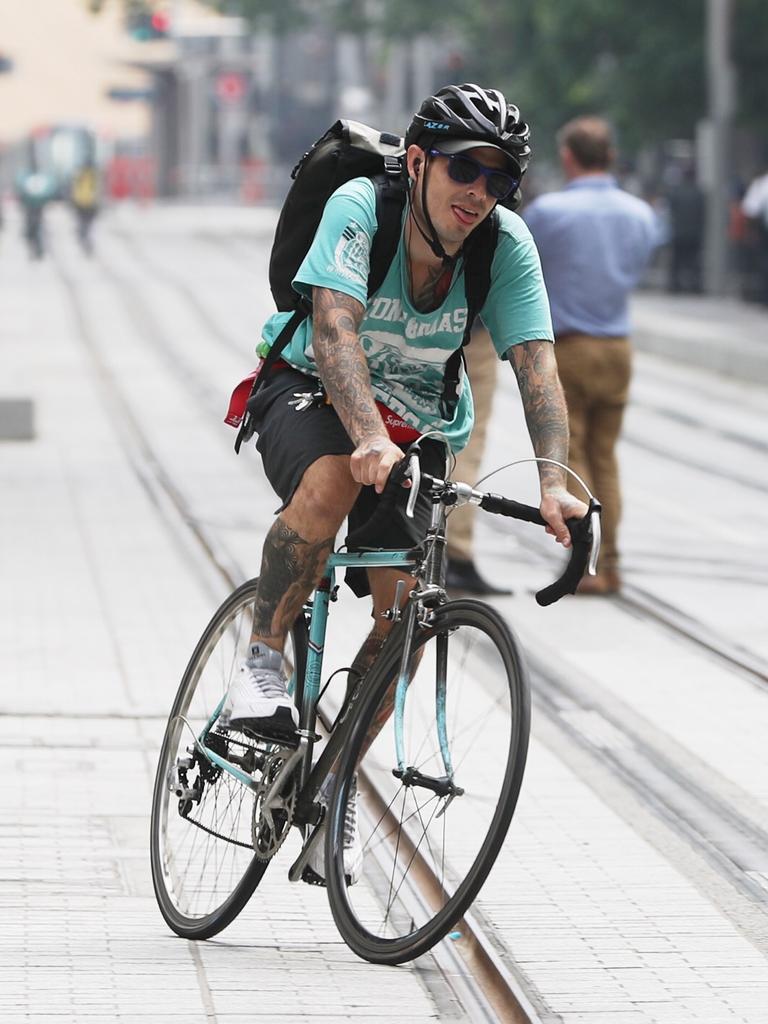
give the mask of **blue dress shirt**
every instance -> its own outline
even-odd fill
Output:
[[[656,216],[649,205],[619,188],[614,178],[607,174],[590,174],[570,181],[563,189],[537,197],[522,213],[539,250],[545,282],[549,296],[555,334],[581,333],[595,336],[622,337],[629,334],[628,295],[646,269],[653,249],[661,240]]]

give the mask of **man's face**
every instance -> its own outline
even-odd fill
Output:
[[[497,201],[487,193],[486,176],[479,174],[475,181],[467,183],[456,183],[449,175],[449,157],[432,155],[427,158],[427,204],[428,212],[439,238],[447,251],[455,251],[491,211]],[[486,167],[509,172],[510,168],[509,162],[503,153],[491,147],[478,146],[461,154],[469,157]],[[422,161],[412,195],[417,212],[423,215],[422,206],[422,188],[425,166],[423,152],[419,151]],[[409,152],[409,166],[413,162]]]

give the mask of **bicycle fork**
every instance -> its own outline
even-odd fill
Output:
[[[435,682],[435,711],[437,735],[444,772],[443,776],[428,776],[414,766],[407,766],[404,746],[406,694],[410,683],[410,673],[418,668],[411,665],[414,634],[417,627],[428,628],[434,613],[432,605],[445,601],[444,579],[445,523],[445,509],[439,499],[434,501],[430,526],[427,536],[427,553],[424,577],[425,587],[420,591],[414,592],[407,613],[404,644],[400,664],[395,696],[395,738],[397,766],[392,773],[406,786],[414,786],[430,790],[440,797],[448,798],[436,817],[442,815],[450,802],[465,791],[454,784],[454,772],[448,739],[447,712],[448,634],[436,633]]]

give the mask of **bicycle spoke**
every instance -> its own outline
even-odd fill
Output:
[[[387,907],[387,916],[397,896],[398,896],[404,884],[409,871],[415,859],[418,855],[420,850],[421,844],[427,837],[427,832],[424,830],[418,844],[417,843],[406,864],[402,870],[402,877],[399,885],[397,889],[392,895]],[[401,833],[399,830],[398,835],[398,846]],[[435,808],[432,818],[436,812],[437,808]]]
[[[381,665],[369,700],[359,708],[360,725],[354,734],[359,747],[347,753],[340,771],[357,770],[366,783],[359,790],[359,817],[363,854],[362,880],[349,886],[337,869],[329,872],[329,890],[335,918],[347,942],[365,957],[396,964],[427,949],[459,919],[490,869],[508,826],[522,775],[528,726],[527,700],[514,650],[499,616],[475,602],[458,603],[454,612],[450,603],[438,612],[434,631],[414,634],[414,666],[406,693],[400,741],[405,763],[395,762],[397,717],[384,714],[389,695],[386,678],[397,664],[397,649]],[[335,849],[341,849],[346,808],[334,800],[330,820]],[[436,698],[441,690],[445,695],[446,729],[438,729]],[[364,739],[371,722],[385,723],[370,745]],[[449,635],[447,657],[439,658],[436,651],[439,636]]]
[[[244,735],[209,725],[211,715],[221,702],[248,652],[257,582],[251,580],[228,598],[209,623],[186,671],[170,718],[157,772],[153,808],[152,841],[153,880],[161,909],[170,926],[181,935],[206,938],[222,929],[243,906],[264,872],[266,862],[255,859],[252,843],[253,790],[209,760],[190,739],[206,734],[206,746],[226,759],[228,751],[239,760],[255,747],[260,756],[266,749]],[[306,656],[306,630],[302,620],[291,630],[286,663],[302,672]]]

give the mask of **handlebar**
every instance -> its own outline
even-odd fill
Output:
[[[426,485],[435,499],[449,506],[458,502],[474,504],[488,512],[543,526],[548,524],[537,508],[492,493],[478,491],[463,483],[441,480],[421,471],[417,447],[413,445],[405,459],[393,468],[376,510],[370,520],[347,537],[347,545],[349,549],[375,543],[376,536],[391,515],[406,479],[412,480],[406,511],[411,519],[420,490]],[[554,582],[536,593],[536,601],[541,606],[548,606],[567,594],[573,594],[586,570],[594,575],[600,546],[600,503],[591,497],[587,513],[583,519],[573,518],[566,520],[572,543],[570,558],[562,575]]]
[[[573,594],[589,565],[590,572],[594,574],[600,542],[600,504],[592,497],[585,518],[569,518],[566,522],[572,542],[570,559],[562,575],[554,582],[536,593],[536,601],[541,606],[548,606],[568,594]],[[481,495],[479,506],[488,512],[544,526],[548,524],[537,508],[489,493]]]

